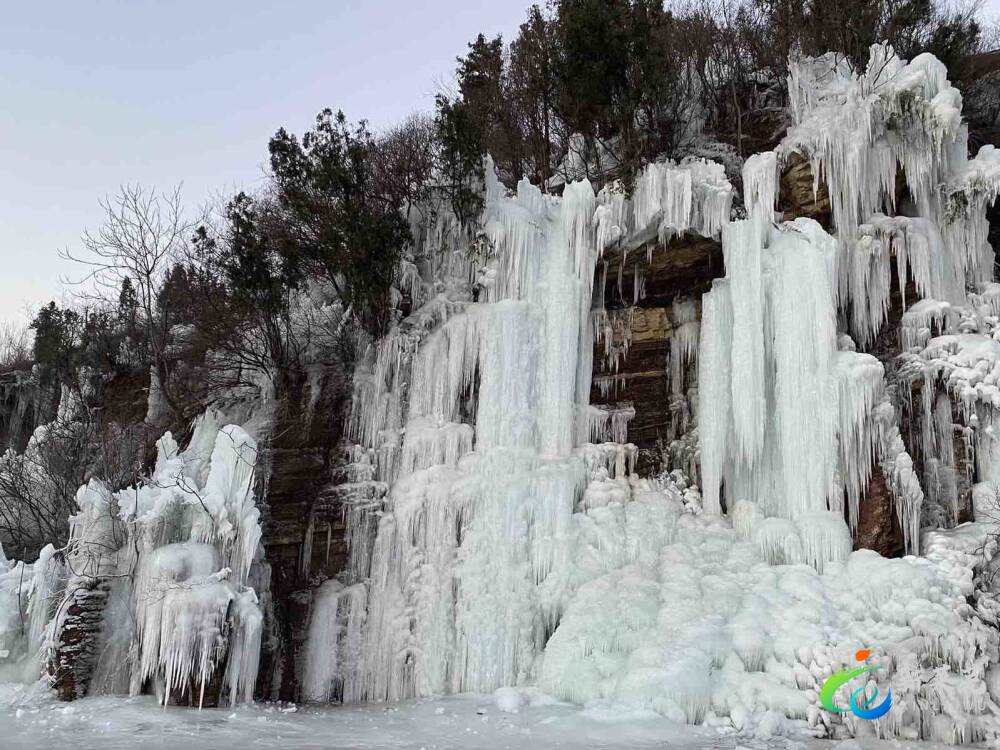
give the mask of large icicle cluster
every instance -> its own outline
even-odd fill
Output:
[[[17,647],[30,658],[23,677],[38,678],[44,668],[57,677],[64,668],[89,679],[90,694],[130,692],[134,695],[155,686],[164,701],[183,695],[200,704],[217,673],[229,701],[251,701],[260,653],[262,621],[250,570],[260,554],[261,529],[253,491],[256,442],[236,425],[220,426],[211,412],[198,420],[189,448],[181,452],[168,432],[158,443],[157,465],[149,482],[114,493],[96,478],[77,493],[78,513],[70,519],[70,542],[59,555],[49,546],[35,565],[29,584],[21,578],[30,569],[20,565],[0,573],[0,599],[19,594],[28,607],[29,632],[19,633],[0,620],[0,665]],[[89,631],[84,639],[64,636],[83,629]],[[0,602],[0,614],[9,612]]]
[[[162,680],[165,691],[185,692],[196,685],[203,693],[215,669],[224,668],[224,681],[230,702],[251,700],[259,656],[262,620],[254,589],[249,585],[251,566],[259,554],[261,531],[253,491],[256,444],[246,432],[234,425],[220,427],[209,414],[199,420],[187,451],[180,452],[169,434],[159,441],[156,471],[151,483],[114,495],[122,521],[137,523],[138,557],[123,562],[139,570],[133,593],[139,661],[131,676],[131,692],[139,692],[148,679]]]
[[[942,305],[932,301],[915,305],[904,318],[902,340],[908,347],[900,357],[899,380],[911,397],[904,403],[918,440],[928,503],[924,510],[925,522],[931,525],[950,525],[957,522],[979,484],[1000,480],[1000,454],[996,429],[1000,403],[1000,333],[987,286],[983,295],[972,294],[967,305]]]
[[[959,325],[967,288],[983,286],[992,275],[992,250],[986,240],[986,209],[1000,191],[1000,160],[993,147],[985,147],[973,161],[967,158],[967,130],[961,119],[961,97],[948,81],[945,66],[929,54],[904,63],[886,45],[874,45],[867,69],[858,73],[836,55],[791,60],[789,83],[794,124],[775,153],[753,155],[744,165],[744,192],[750,222],[772,219],[778,167],[793,152],[809,158],[816,187],[822,181],[829,191],[836,234],[829,263],[829,281],[819,293],[825,310],[819,324],[808,325],[829,353],[832,315],[839,311],[854,338],[866,346],[873,343],[888,315],[891,292],[896,288],[905,307],[900,334],[904,347],[925,347],[934,333]],[[767,279],[781,278],[767,234],[760,243],[753,241],[754,228],[724,231],[727,275],[705,299],[705,326],[718,340],[702,342],[702,353],[714,358],[701,385],[700,431],[707,507],[718,508],[718,487],[724,483],[730,500],[758,500],[769,515],[787,516],[822,507],[839,508],[846,491],[849,522],[855,526],[860,498],[877,462],[892,493],[909,550],[916,551],[919,526],[930,508],[949,506],[934,522],[958,518],[963,481],[952,447],[951,407],[933,385],[937,374],[911,363],[900,371],[907,379],[899,389],[884,387],[877,363],[867,363],[848,352],[838,353],[832,370],[818,351],[793,364],[802,374],[813,368],[809,385],[790,370],[782,377],[780,347],[805,341],[780,330],[782,304],[757,288]],[[908,397],[893,406],[885,394],[909,388],[917,372],[924,379],[921,447],[916,466],[900,440],[896,417],[911,406]],[[800,447],[782,447],[781,425],[790,430],[798,398],[821,406],[808,422],[811,458]],[[790,481],[795,460],[813,465],[805,492],[796,492]],[[749,398],[725,393],[725,380],[750,387]],[[774,438],[766,438],[764,413],[775,416]],[[774,371],[763,377],[761,354],[773,358]],[[783,507],[789,491],[798,495],[796,509]],[[775,354],[765,351],[761,336],[774,341]],[[905,178],[903,196],[897,195],[898,174]],[[919,300],[906,299],[911,280]],[[828,405],[841,405],[832,423]],[[826,368],[838,386],[812,366]],[[756,246],[767,248],[763,266]],[[724,478],[718,470],[735,459]],[[729,406],[707,406],[727,397]],[[837,397],[821,396],[832,385]]]
[[[678,163],[667,161],[648,164],[637,178],[630,198],[626,196],[624,186],[617,180],[602,188],[597,196],[597,206],[593,217],[598,255],[602,256],[613,249],[617,251],[618,294],[623,297],[622,279],[628,254],[645,246],[648,262],[657,243],[661,245],[686,234],[715,239],[730,220],[733,196],[733,190],[722,165],[702,159],[688,158]],[[632,302],[637,302],[646,295],[641,264],[633,268]],[[599,303],[596,308],[598,315],[604,308],[604,292],[609,271],[609,261],[606,257],[602,264]]]
[[[598,197],[598,206],[593,218],[596,229],[596,242],[599,253],[612,245],[622,244],[628,249],[635,249],[654,237],[663,242],[689,231],[704,237],[717,237],[723,226],[729,222],[732,203],[732,189],[721,164],[700,159],[689,158],[677,163],[667,161],[648,164],[638,177],[631,198],[627,198],[623,188],[617,181],[602,189]]]
[[[958,742],[996,736],[996,642],[984,608],[968,606],[982,563],[968,554],[966,532],[924,537],[931,556],[891,560],[851,547],[873,473],[879,470],[893,497],[909,553],[918,549],[927,472],[934,471],[937,497],[949,494],[945,437],[952,435],[951,405],[992,397],[992,366],[921,355],[954,340],[933,338],[973,319],[961,311],[965,285],[987,280],[991,270],[983,220],[998,170],[991,150],[968,162],[958,96],[937,60],[925,55],[906,65],[880,46],[867,73],[857,75],[832,58],[794,63],[791,84],[796,125],[778,151],[752,156],[744,166],[745,221],[730,222],[732,190],[720,166],[701,161],[649,164],[628,198],[619,185],[568,184],[559,199],[522,182],[510,196],[488,170],[481,236],[465,235],[445,211],[434,214],[414,232],[425,254],[406,275],[415,309],[372,348],[355,377],[345,514],[351,558],[348,572],[317,590],[310,615],[305,695],[312,700],[384,699],[535,683],[560,698],[652,708],[669,716],[766,735],[795,720],[834,734],[855,733],[859,726],[820,711],[815,691],[863,645],[874,650],[901,708],[874,729],[880,735]],[[608,267],[594,272],[604,253],[626,254],[685,233],[722,238],[726,275],[699,301],[678,298],[661,322],[672,331],[669,353],[670,436],[698,434],[703,495],[678,471],[654,480],[635,476],[637,448],[624,442],[634,405],[590,406],[593,344],[604,351],[605,375],[594,383],[604,397],[619,395],[618,364],[628,351],[636,312],[604,309]],[[810,219],[776,223],[779,167],[792,150],[805,155],[832,195],[835,236]],[[911,408],[899,387],[911,374],[953,382],[948,401],[931,398],[933,447],[911,458],[899,430]],[[888,313],[893,284],[903,293],[912,279],[916,289],[901,333],[915,360],[887,363],[855,349],[873,342]],[[994,331],[1000,288],[982,286],[976,302],[976,332]],[[896,175],[904,173],[908,195],[897,201]],[[977,450],[985,463],[1000,452],[992,443]],[[640,300],[644,283],[637,269],[632,294]]]
[[[648,164],[637,180],[632,200],[631,232],[627,232],[620,220],[615,223],[622,229],[621,236],[628,238],[631,233],[656,236],[662,244],[674,237],[690,230],[704,237],[715,237],[729,220],[732,200],[732,189],[726,177],[722,165],[701,159],[687,159],[676,165],[666,161]],[[598,221],[604,216],[599,212]]]
[[[993,148],[987,145],[971,163],[967,156],[967,129],[961,119],[961,94],[948,82],[946,67],[931,54],[921,54],[906,64],[887,45],[874,45],[866,71],[856,74],[844,59],[831,54],[791,61],[789,83],[794,123],[779,150],[782,157],[797,151],[811,160],[814,180],[828,186],[839,245],[837,285],[839,307],[850,311],[852,336],[867,345],[885,322],[892,282],[890,257],[897,259],[899,290],[903,291],[909,274],[921,295],[948,302],[962,302],[965,288],[991,279],[993,253],[986,239],[985,211],[997,193],[997,162]],[[896,176],[902,171],[907,193],[897,201]]]
[[[755,502],[770,516],[794,520],[805,514],[843,508],[846,491],[851,518],[856,518],[859,499],[872,470],[874,434],[866,426],[882,384],[882,366],[874,357],[848,350],[838,351],[834,289],[835,241],[809,218],[771,227],[756,210],[748,220],[728,225],[722,236],[728,274],[703,299],[703,315],[699,361],[699,425],[705,510],[721,512],[721,488],[724,483],[730,510],[738,500]]]
[[[368,606],[360,668],[348,664],[350,649],[337,648],[311,681],[313,698],[340,692],[344,697],[384,699],[447,691],[487,690],[525,680],[558,614],[539,592],[541,583],[568,558],[567,524],[587,477],[587,464],[575,451],[578,442],[621,435],[630,413],[596,413],[588,406],[593,338],[589,310],[597,254],[594,225],[596,198],[588,183],[568,184],[561,199],[549,198],[524,180],[510,197],[494,178],[489,180],[484,218],[485,248],[467,271],[474,282],[477,302],[456,286],[417,312],[380,343],[358,380],[351,425],[354,438],[369,451],[377,479],[392,484],[372,545],[368,598],[352,598],[347,607]],[[332,626],[315,624],[314,639],[337,639]],[[338,610],[344,598],[338,593],[314,606]],[[362,526],[369,513],[348,514],[352,525]],[[352,547],[363,535],[351,530]],[[610,452],[602,463],[618,464]]]

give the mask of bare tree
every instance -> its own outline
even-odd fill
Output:
[[[8,321],[0,320],[0,373],[8,372],[29,367],[31,363],[31,337],[27,326]]]
[[[86,231],[81,239],[85,252],[79,255],[67,250],[61,255],[89,267],[90,271],[79,283],[90,281],[106,291],[119,294],[127,280],[135,292],[142,342],[165,401],[177,417],[185,417],[183,406],[171,395],[169,361],[165,355],[169,339],[171,317],[160,303],[159,292],[166,273],[179,257],[194,224],[185,218],[178,185],[172,192],[163,194],[138,186],[124,185],[114,198],[105,198],[100,204],[104,212],[104,223],[96,232]]]
[[[375,172],[380,192],[396,201],[405,215],[409,215],[411,209],[425,198],[434,168],[434,119],[425,114],[413,113],[401,123],[378,137],[373,154],[376,164]]]
[[[81,403],[69,414],[64,414],[45,426],[44,434],[30,443],[22,454],[11,450],[0,456],[0,538],[6,550],[19,559],[32,559],[47,542],[61,548],[69,538],[69,518],[79,510],[76,501],[77,490],[92,477],[100,477],[112,488],[128,486],[137,482],[141,474],[146,437],[141,424],[122,428],[114,423],[103,423],[96,412]]]

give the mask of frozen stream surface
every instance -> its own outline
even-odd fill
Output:
[[[592,708],[584,709],[535,696],[512,713],[510,701],[490,695],[461,695],[391,704],[311,707],[263,704],[224,709],[161,708],[152,697],[129,698],[111,697],[88,698],[72,704],[58,703],[36,689],[0,684],[0,749],[17,750],[81,747],[114,750],[121,748],[171,748],[175,750],[274,748],[378,748],[490,750],[505,748],[648,748],[652,747],[809,750],[930,750],[939,746],[928,743],[864,739],[837,742],[798,737],[776,737],[766,740],[721,734],[709,728],[677,724],[655,713]]]

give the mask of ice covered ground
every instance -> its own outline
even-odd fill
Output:
[[[32,750],[57,747],[98,747],[104,750],[124,748],[182,748],[188,750],[268,747],[286,750],[301,748],[397,748],[433,750],[499,750],[507,748],[691,748],[739,750],[933,750],[942,746],[929,743],[866,739],[838,742],[795,736],[760,740],[719,733],[709,728],[678,724],[652,712],[575,707],[535,694],[513,714],[507,701],[491,695],[460,695],[391,704],[315,707],[252,705],[235,708],[193,710],[158,706],[154,698],[89,698],[70,704],[57,702],[35,689],[0,684],[0,746],[7,750]]]

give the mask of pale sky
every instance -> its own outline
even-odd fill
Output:
[[[0,16],[0,251],[0,318],[21,318],[26,304],[35,307],[61,295],[60,276],[80,272],[57,256],[59,248],[78,248],[82,229],[100,225],[99,199],[126,182],[166,188],[182,181],[185,204],[193,208],[221,192],[227,195],[260,179],[270,137],[280,125],[301,134],[323,107],[342,108],[351,121],[367,117],[373,129],[393,124],[415,110],[430,110],[439,84],[451,82],[456,59],[478,32],[511,36],[523,20],[530,0],[270,0],[50,0],[5,3]]]
[[[185,0],[52,0],[5,3],[0,18],[0,261],[0,319],[22,318],[25,309],[62,297],[60,277],[80,272],[57,256],[60,248],[79,248],[80,232],[101,222],[98,199],[128,182],[166,189],[182,181],[184,202],[193,209],[214,195],[252,186],[262,173],[268,139],[280,125],[301,133],[322,107],[342,108],[351,121],[366,117],[375,129],[395,123],[411,112],[431,109],[438,86],[451,81],[456,58],[477,33],[502,33],[508,41],[523,20],[530,0]],[[1000,0],[989,0],[986,15],[1000,16]]]

